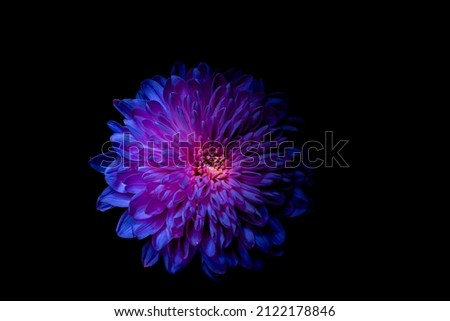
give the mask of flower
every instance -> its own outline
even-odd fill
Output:
[[[281,256],[286,233],[279,218],[298,216],[307,210],[308,200],[301,187],[307,179],[303,167],[290,165],[298,152],[286,138],[288,132],[297,130],[286,121],[287,104],[281,95],[265,95],[262,81],[233,70],[223,73],[212,72],[208,65],[203,63],[187,71],[184,65],[176,64],[168,78],[158,76],[144,81],[135,99],[114,100],[114,106],[125,117],[124,125],[111,121],[107,124],[113,132],[109,151],[92,158],[89,164],[104,175],[108,186],[98,199],[97,207],[101,212],[114,207],[126,208],[118,223],[117,233],[121,238],[147,239],[141,255],[144,267],[153,266],[161,257],[169,273],[175,273],[187,265],[197,253],[201,258],[202,270],[213,278],[238,265],[254,270],[261,266],[261,252]]]

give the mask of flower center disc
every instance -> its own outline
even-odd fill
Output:
[[[224,179],[226,177],[225,158],[222,151],[219,149],[212,147],[206,150],[199,150],[196,159],[194,171],[195,175],[204,178],[208,178],[211,180],[216,181],[220,179]]]

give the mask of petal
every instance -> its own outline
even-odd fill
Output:
[[[120,165],[121,161],[121,156],[114,152],[109,152],[107,153],[101,154],[94,157],[89,160],[89,165],[94,169],[101,173],[105,173],[106,169],[108,168],[117,167]]]
[[[135,194],[140,193],[144,190],[147,185],[147,183],[143,180],[142,175],[142,173],[136,172],[136,173],[129,176],[124,180],[124,184],[127,186],[125,188],[127,192]]]
[[[149,79],[141,83],[141,89],[138,94],[138,95],[141,99],[152,100],[156,101],[164,105],[163,100],[163,91],[164,89],[162,85],[155,80]]]
[[[171,73],[172,75],[176,75],[184,79],[186,76],[186,67],[184,64],[180,63],[175,63],[173,67],[172,68]]]
[[[219,220],[223,227],[227,228],[228,230],[231,226],[231,222],[229,217],[226,211],[225,211],[218,215]]]
[[[205,234],[203,235],[202,244],[202,248],[205,254],[210,257],[214,256],[216,253],[216,245],[209,235],[210,234]]]
[[[268,235],[255,235],[255,239],[256,245],[260,250],[266,253],[270,253],[270,252],[272,245],[270,241],[270,239]]]
[[[146,101],[141,99],[126,99],[122,100],[116,99],[113,102],[114,107],[124,116],[128,119],[132,119],[133,117],[132,111],[136,108],[139,109],[145,110],[146,106]]]
[[[202,259],[208,266],[208,267],[213,273],[218,274],[222,274],[226,273],[227,269],[227,262],[225,257],[221,255],[212,258],[211,257],[203,256]]]
[[[257,208],[252,207],[256,210],[254,212],[244,211],[242,211],[240,217],[245,221],[251,224],[256,226],[261,227],[265,226],[267,223],[269,218],[269,214],[267,208],[263,206],[261,206]]]
[[[172,241],[169,246],[168,245],[164,251],[164,261],[166,269],[170,273],[176,273],[187,265],[192,259],[195,253],[195,248],[191,247],[187,239],[182,238],[177,240]]]
[[[265,174],[263,179],[260,181],[260,185],[263,186],[269,186],[275,183],[280,181],[282,179],[282,175],[275,173],[269,173]]]
[[[165,89],[167,88],[171,88],[171,92],[173,92],[177,93],[180,99],[183,100],[188,94],[188,86],[185,80],[179,76],[173,75],[167,81]]]
[[[115,121],[108,121],[107,124],[110,129],[114,132],[112,133],[124,133],[126,130],[127,129]]]
[[[144,246],[142,250],[142,263],[144,267],[148,267],[153,265],[156,264],[159,258],[159,252],[154,249],[152,245],[152,242],[148,241]]]
[[[101,208],[105,206],[104,204],[108,204],[117,207],[128,207],[130,201],[132,197],[132,194],[126,193],[121,193],[114,191],[111,187],[107,187],[101,195],[99,196],[97,204],[97,209],[102,210]]]
[[[149,218],[147,214],[146,216],[145,210],[148,204],[148,200],[149,198],[146,192],[145,191],[140,194],[136,194],[131,200],[129,206],[129,210],[130,214],[133,218],[141,220]]]
[[[285,98],[279,95],[272,95],[266,99],[265,106],[266,106],[265,111],[266,120],[268,124],[275,124],[285,117],[287,113],[287,102]]]
[[[97,210],[101,211],[103,212],[108,210],[112,208],[113,208],[113,206],[107,203],[99,202],[101,201],[97,200],[97,204],[96,206]]]
[[[167,112],[167,108],[161,103],[157,101],[153,101],[153,100],[147,102],[147,106],[146,108],[148,113],[153,116],[157,116],[159,114],[164,114]]]
[[[269,220],[269,225],[271,230],[272,238],[272,243],[276,245],[280,245],[284,242],[286,238],[286,234],[284,229],[282,225],[278,219],[273,217]]]
[[[233,82],[236,92],[249,90],[253,82],[253,77],[250,75],[243,75],[238,79]]]
[[[238,250],[239,264],[243,267],[248,269],[252,269],[253,265],[253,263],[249,253],[248,252],[248,251],[242,243],[239,243],[238,246]]]
[[[159,201],[155,195],[150,195],[145,189],[141,194],[137,194],[131,199],[129,207],[131,216],[138,220],[146,220],[150,219],[154,216],[163,213],[167,209],[167,205],[163,202]]]
[[[226,256],[227,265],[232,268],[236,267],[239,262],[239,261],[235,253],[233,252],[232,252]]]
[[[194,228],[194,222],[192,221],[188,223],[186,229],[186,235],[191,245],[196,246],[198,246],[200,243],[202,239],[202,235],[203,231],[202,230],[198,230]]]
[[[245,199],[253,204],[263,204],[264,202],[263,198],[262,197],[259,192],[259,190],[257,191],[242,189],[242,195]]]
[[[153,236],[152,241],[153,248],[158,251],[159,251],[165,247],[171,240],[170,234],[168,230],[167,229],[163,229]]]
[[[255,243],[255,239],[253,231],[251,230],[247,227],[242,227],[241,229],[240,238],[239,238],[243,245],[248,249],[250,249],[254,247]]]
[[[215,281],[218,281],[217,277],[214,273],[209,267],[203,259],[201,265],[201,266],[204,273],[210,278]]]
[[[237,207],[242,211],[250,216],[252,216],[252,214],[256,213],[257,209],[256,211],[255,205],[254,207],[250,202],[246,201],[245,200],[244,204],[237,204]]]
[[[135,236],[133,227],[135,223],[134,219],[129,215],[128,211],[124,212],[126,213],[123,213],[119,221],[117,226],[116,231],[118,235],[119,236],[123,238],[134,238]]]
[[[161,214],[162,215],[157,215],[147,220],[143,221],[136,221],[136,225],[134,227],[134,232],[137,238],[139,239],[143,239],[151,235],[153,235],[160,231],[165,225],[166,221],[166,219],[165,215]]]
[[[298,187],[297,186],[294,190],[294,199],[299,200],[306,202],[308,202],[308,198],[304,192]]]

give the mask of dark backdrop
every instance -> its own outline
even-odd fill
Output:
[[[4,299],[101,300],[346,300],[437,299],[448,298],[439,285],[448,285],[442,253],[434,246],[426,247],[421,240],[427,229],[416,229],[418,222],[400,195],[402,187],[396,180],[395,147],[389,146],[388,128],[382,121],[394,112],[384,94],[389,77],[385,63],[389,60],[389,50],[380,44],[376,30],[362,22],[321,19],[304,22],[298,17],[284,18],[285,9],[268,16],[229,16],[227,20],[186,19],[179,23],[176,16],[162,23],[155,20],[155,13],[138,25],[120,20],[120,16],[110,16],[85,13],[75,18],[57,17],[58,23],[31,30],[26,53],[22,56],[17,105],[23,106],[31,141],[26,147],[29,157],[17,159],[16,168],[21,174],[21,185],[13,190],[15,197],[6,201],[17,209],[6,214],[2,265],[7,282],[0,287]],[[95,208],[96,199],[106,185],[102,175],[89,168],[88,159],[100,152],[100,147],[110,136],[105,122],[112,119],[119,121],[123,118],[112,106],[111,100],[134,97],[141,81],[157,74],[168,75],[171,65],[178,60],[192,66],[202,61],[219,70],[235,67],[264,80],[267,90],[285,92],[289,98],[291,114],[302,116],[306,122],[301,138],[323,141],[325,131],[333,131],[336,138],[351,140],[342,152],[351,168],[320,168],[313,173],[315,183],[310,193],[314,201],[313,212],[286,222],[287,238],[284,257],[267,259],[261,272],[246,271],[240,268],[230,271],[223,282],[213,282],[201,272],[198,259],[176,275],[167,274],[161,264],[145,270],[140,263],[142,241],[121,239],[114,233],[121,209],[100,213]],[[66,28],[67,18],[71,27],[59,34],[54,29]]]

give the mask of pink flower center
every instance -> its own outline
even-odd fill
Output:
[[[211,147],[205,150],[199,150],[196,156],[196,161],[194,167],[194,175],[202,178],[206,178],[215,181],[227,178],[227,170],[225,167],[225,158],[221,150],[214,147]]]

